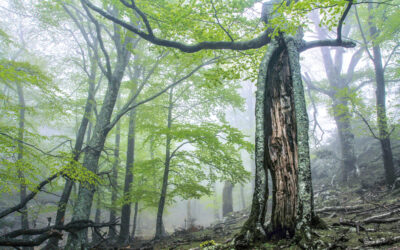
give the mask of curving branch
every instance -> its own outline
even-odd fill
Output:
[[[128,4],[126,1],[122,0],[121,1],[124,5],[136,11],[141,17],[143,21],[146,25],[148,32],[147,33],[132,25],[126,22],[111,15],[105,11],[91,3],[89,0],[81,0],[85,5],[102,16],[125,28],[141,37],[145,40],[154,44],[166,47],[178,49],[184,52],[188,53],[192,53],[197,52],[201,50],[214,49],[246,50],[251,49],[256,49],[262,47],[267,44],[271,41],[271,35],[274,29],[270,28],[265,31],[255,38],[251,40],[243,41],[232,42],[224,41],[207,41],[194,44],[186,44],[186,43],[168,40],[156,37],[152,32],[150,24],[146,24],[147,18],[145,14],[131,1],[133,4]]]
[[[348,48],[354,48],[356,45],[356,43],[352,41],[343,41],[342,38],[342,31],[343,23],[347,16],[353,4],[353,0],[348,0],[348,5],[347,5],[345,10],[339,21],[337,29],[337,38],[334,40],[320,40],[308,42],[304,43],[302,47],[298,50],[301,52],[311,48],[329,46],[338,46]]]
[[[348,0],[349,2],[344,12],[339,21],[337,29],[337,39],[335,39],[339,42],[342,42],[342,31],[343,23],[347,16],[353,4],[353,0]]]

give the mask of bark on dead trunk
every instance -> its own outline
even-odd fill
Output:
[[[265,230],[263,226],[265,219],[265,212],[268,192],[266,175],[268,167],[271,173],[273,182],[273,204],[271,222],[267,228],[268,237],[280,238],[293,237],[296,231],[300,241],[305,238],[307,243],[311,237],[310,230],[313,208],[310,161],[309,156],[308,133],[308,120],[305,103],[304,93],[301,78],[298,48],[302,40],[300,35],[293,37],[281,35],[277,40],[271,43],[264,58],[261,63],[257,87],[256,108],[256,178],[251,215],[234,241],[236,248],[246,248],[255,242],[266,239]]]
[[[292,78],[292,74],[289,62],[289,57],[286,45],[282,43],[271,58],[267,73],[264,109],[265,124],[266,156],[266,164],[271,174],[271,178],[273,183],[271,224],[268,233],[272,236],[279,238],[290,237],[294,236],[296,222],[297,192],[297,160],[296,121],[294,104]]]

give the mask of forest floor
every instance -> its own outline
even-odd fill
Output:
[[[313,242],[316,249],[400,249],[400,190],[388,191],[383,186],[368,190],[358,186],[353,188],[341,189],[325,187],[315,190],[315,209],[320,218],[325,222],[326,229],[315,229]],[[161,241],[137,241],[126,249],[225,249],[230,249],[229,244],[234,236],[238,232],[248,216],[248,210],[230,213],[223,221],[214,224],[207,228],[203,228],[194,226],[187,230],[181,229]],[[277,242],[269,242],[260,245],[252,249],[299,249],[291,240],[282,240]]]

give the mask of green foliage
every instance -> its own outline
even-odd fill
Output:
[[[200,242],[200,247],[202,248],[211,246],[215,246],[216,244],[214,240],[208,240],[210,241],[205,241],[201,243]]]

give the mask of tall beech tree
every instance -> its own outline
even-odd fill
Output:
[[[356,9],[356,15],[360,33],[363,40],[363,46],[367,52],[369,58],[372,62],[374,67],[376,87],[376,105],[377,121],[379,134],[377,135],[371,130],[374,137],[380,141],[382,151],[386,183],[389,187],[395,182],[395,171],[393,159],[392,146],[391,148],[390,133],[388,123],[388,118],[386,112],[386,95],[385,90],[386,86],[385,75],[385,71],[394,53],[398,48],[400,46],[394,46],[388,57],[386,62],[383,65],[382,51],[381,49],[382,37],[384,37],[383,31],[379,29],[377,23],[384,29],[381,21],[377,21],[382,17],[383,19],[394,18],[397,16],[398,8],[394,7],[389,7],[393,9],[385,11],[383,10],[388,7],[372,3],[368,3],[368,11],[366,23],[364,27]],[[394,37],[398,32],[394,31],[393,32],[389,26],[389,30]],[[378,13],[383,12],[376,16],[372,13]]]
[[[148,19],[148,14],[151,10],[150,3],[138,4],[133,0],[129,2],[123,0],[119,1],[139,16],[145,25],[143,29],[129,24],[122,19],[116,18],[87,0],[83,0],[88,7],[99,14],[150,42],[157,45],[178,49],[184,52],[192,53],[208,49],[216,50],[220,49],[243,50],[259,48],[269,43],[267,52],[262,61],[260,66],[257,90],[256,119],[256,180],[251,213],[240,234],[235,238],[234,242],[237,247],[244,247],[256,241],[264,239],[266,235],[264,227],[266,202],[268,194],[267,185],[267,168],[271,173],[274,185],[273,192],[273,212],[270,225],[267,231],[274,236],[279,237],[293,236],[296,230],[299,240],[305,240],[300,243],[307,247],[307,242],[311,237],[310,228],[313,215],[313,205],[308,140],[308,121],[301,78],[299,59],[299,53],[307,49],[322,46],[333,46],[354,47],[355,43],[342,41],[342,24],[349,11],[353,1],[343,1],[305,2],[307,3],[293,1],[290,5],[280,4],[273,9],[266,6],[261,18],[265,23],[269,23],[268,28],[257,37],[247,41],[235,41],[236,37],[231,35],[218,20],[215,6],[210,11],[217,20],[220,28],[231,41],[204,41],[192,44],[161,38],[152,28],[152,19]],[[302,23],[295,17],[304,17],[304,13],[316,7],[328,8],[335,5],[343,15],[335,17],[338,23],[337,38],[332,40],[321,40],[310,42],[304,42],[298,26]],[[231,9],[231,13],[239,9],[243,10],[254,3],[246,2]],[[288,9],[296,21],[288,23],[285,14]],[[193,36],[195,42],[205,37]],[[284,32],[297,33],[294,37]],[[175,5],[176,11],[183,7]],[[200,4],[195,1],[191,4]],[[327,23],[325,18],[323,24]],[[208,14],[206,9],[204,13]]]
[[[346,71],[344,72],[343,60],[345,53],[344,48],[336,48],[333,57],[331,50],[325,47],[321,47],[322,60],[324,65],[325,71],[329,85],[328,88],[314,84],[309,73],[303,74],[303,78],[308,87],[312,90],[325,95],[329,97],[331,101],[331,106],[339,137],[341,156],[341,182],[348,183],[355,175],[357,170],[356,163],[357,165],[354,144],[354,137],[351,124],[352,111],[351,110],[349,96],[352,92],[360,90],[367,82],[363,82],[359,85],[355,85],[355,70],[363,55],[364,49],[360,48],[353,53]],[[314,13],[313,18],[319,39],[326,39],[328,36],[328,31],[318,26],[319,20],[318,16]],[[343,35],[348,36],[352,27],[348,25],[344,27]]]

